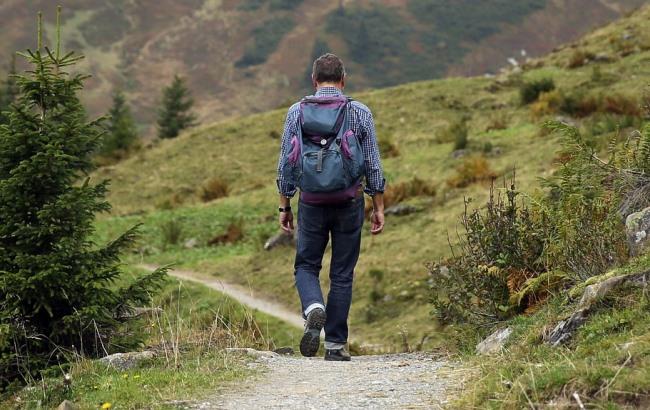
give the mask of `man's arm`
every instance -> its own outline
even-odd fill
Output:
[[[363,114],[362,123],[363,136],[362,147],[366,171],[366,183],[365,192],[372,197],[373,207],[373,211],[371,217],[371,233],[375,235],[381,233],[384,228],[384,205],[383,194],[385,187],[385,181],[381,164],[381,161],[374,122],[371,112],[364,110]]]
[[[296,187],[289,183],[285,178],[283,174],[282,163],[283,160],[292,148],[291,141],[292,136],[296,134],[295,128],[297,119],[296,115],[298,111],[293,107],[288,110],[283,133],[277,171],[277,183],[279,195],[279,207],[283,209],[289,207],[291,198],[295,195]],[[293,214],[291,210],[284,212],[280,212],[279,221],[281,229],[290,234],[294,230],[293,219]]]

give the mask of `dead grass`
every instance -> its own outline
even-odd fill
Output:
[[[489,182],[496,178],[498,174],[492,170],[488,161],[483,155],[473,155],[463,159],[462,162],[457,166],[455,175],[447,179],[447,186],[454,188],[462,188],[478,182]]]
[[[207,180],[201,187],[199,191],[199,197],[203,202],[207,202],[228,196],[230,192],[230,187],[227,181],[219,177],[214,177]]]

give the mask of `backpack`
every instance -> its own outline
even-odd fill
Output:
[[[360,140],[351,128],[348,116],[352,114],[351,99],[345,96],[334,96],[318,97],[310,96],[302,99],[300,103],[298,134],[293,136],[291,142],[292,147],[283,160],[283,174],[287,181],[300,188],[302,194],[331,194],[335,197],[339,194],[353,191],[358,187],[365,172],[364,160]]]

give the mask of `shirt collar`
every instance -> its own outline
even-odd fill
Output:
[[[341,96],[343,92],[339,89],[333,86],[325,86],[320,88],[316,91],[315,96]]]

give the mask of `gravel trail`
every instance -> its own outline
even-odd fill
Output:
[[[307,358],[288,356],[261,357],[250,366],[262,369],[262,374],[228,390],[223,394],[198,403],[192,408],[199,409],[359,409],[363,408],[380,409],[438,409],[446,407],[447,396],[460,388],[463,370],[458,365],[430,354],[419,353],[397,354],[353,357],[352,362],[327,362],[320,358]]]

